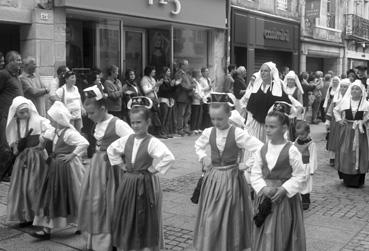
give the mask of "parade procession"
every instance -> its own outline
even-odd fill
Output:
[[[0,251],[30,251],[39,250],[62,251],[297,251],[369,251],[369,182],[366,175],[369,170],[369,82],[367,75],[369,64],[369,0],[27,0],[0,0]]]

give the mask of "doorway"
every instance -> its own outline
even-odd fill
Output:
[[[136,77],[141,78],[143,75],[143,70],[146,65],[146,59],[144,55],[146,55],[146,34],[145,30],[141,29],[131,28],[124,28],[124,49],[125,47],[124,54],[124,73],[129,69],[133,69],[136,73]]]

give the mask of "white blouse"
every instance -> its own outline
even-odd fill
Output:
[[[80,94],[77,87],[73,86],[71,90],[67,89],[65,85],[64,85],[55,91],[58,98],[62,99],[61,101],[63,102],[68,109],[72,116],[72,119],[79,119],[81,118],[82,108],[82,103]]]
[[[114,116],[110,115],[109,115],[108,119],[103,121],[96,124],[95,129],[94,136],[96,140],[100,140],[104,137],[105,133],[106,130],[111,120]],[[119,137],[123,137],[130,134],[134,133],[131,127],[125,122],[119,119],[117,121],[116,119],[115,132]]]
[[[167,147],[167,146],[158,139],[152,136],[148,145],[148,154],[155,160],[155,164],[153,161],[153,168],[162,174],[165,174],[173,165],[175,160],[174,156],[171,151]],[[128,135],[119,139],[114,142],[108,147],[107,152],[111,165],[119,165],[123,163],[122,154],[124,154],[125,148],[129,135]],[[135,163],[136,157],[140,145],[144,139],[136,139],[135,137],[132,153],[132,162]]]
[[[89,143],[79,132],[74,129],[67,128],[64,134],[64,139],[63,137],[64,142],[68,144],[69,145],[76,146],[75,150],[72,152],[79,157],[81,157],[85,151],[86,151],[89,145]],[[54,148],[62,132],[62,130],[57,130],[53,143],[54,143]]]
[[[292,177],[283,183],[282,187],[286,189],[288,197],[293,197],[297,193],[301,192],[304,188],[306,183],[306,167],[303,165],[301,153],[299,151],[296,147],[292,145],[289,150],[289,161],[292,168]],[[254,164],[251,170],[251,175],[250,180],[253,188],[257,194],[267,185],[264,179],[262,172],[262,168],[263,162],[261,157],[260,150],[256,156]],[[265,157],[269,170],[273,170],[273,169],[282,150],[286,143],[279,145],[274,145],[268,142],[268,150]]]
[[[254,153],[262,147],[263,143],[255,137],[251,136],[247,131],[236,127],[235,130],[235,139],[236,143],[239,148],[247,150],[249,152]],[[199,161],[200,161],[207,156],[206,149],[210,144],[209,140],[212,129],[211,127],[204,130],[201,136],[196,140],[195,145],[195,151],[198,156]],[[216,128],[216,144],[218,149],[221,154],[224,150],[228,133],[231,127],[224,130],[220,130]],[[253,166],[253,157],[247,160],[246,166]]]

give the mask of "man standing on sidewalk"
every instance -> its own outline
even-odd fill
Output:
[[[6,63],[5,69],[0,71],[0,98],[1,102],[0,111],[0,181],[10,172],[12,165],[12,156],[10,148],[7,142],[5,130],[7,121],[8,111],[11,105],[14,98],[18,96],[23,96],[22,86],[18,77],[20,72],[22,62],[21,57],[19,53],[15,51],[11,51],[6,54],[5,59]]]

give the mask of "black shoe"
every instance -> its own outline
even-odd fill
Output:
[[[17,225],[18,228],[24,228],[30,226],[32,226],[33,222],[31,221],[29,222],[22,222]]]
[[[309,208],[310,203],[302,203],[303,210],[308,210]]]
[[[31,236],[35,238],[37,238],[41,240],[50,240],[51,236],[51,234],[46,232],[43,230],[40,231],[31,233],[30,234]]]
[[[2,181],[2,182],[6,182],[9,183],[11,178],[11,176],[7,176],[3,178]]]
[[[331,167],[334,167],[335,165],[335,159],[330,159],[329,163]]]
[[[193,132],[187,129],[185,129],[184,132],[186,134],[189,136],[191,136]]]
[[[81,231],[80,230],[76,230],[75,233],[75,235],[81,235]]]

